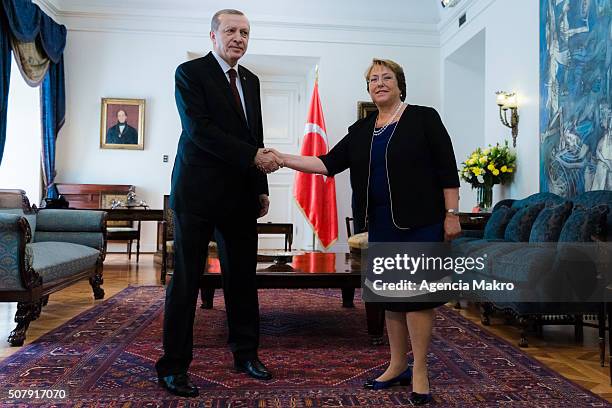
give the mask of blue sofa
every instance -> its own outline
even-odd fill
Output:
[[[30,207],[29,202],[24,192],[20,190],[0,190],[0,301],[18,303],[15,318],[17,326],[10,334],[8,341],[13,346],[23,345],[30,322],[39,317],[43,306],[47,304],[49,295],[87,277],[93,289],[94,299],[102,299],[104,295],[102,273],[102,266],[106,251],[106,213],[101,211],[61,210],[39,210]]]
[[[526,291],[533,290],[529,295],[530,299],[536,299],[539,292],[551,286],[551,282],[560,281],[559,288],[566,284],[567,275],[562,276],[552,265],[556,258],[549,253],[560,242],[588,242],[593,240],[606,241],[612,228],[612,191],[588,191],[569,200],[551,193],[538,193],[520,200],[504,200],[496,204],[484,231],[470,232],[453,242],[453,246],[463,255],[477,256],[486,252],[489,258],[487,267],[476,278],[511,280],[518,286],[522,285]],[[600,328],[600,341],[601,363],[605,352],[604,302],[582,302],[520,301],[480,298],[479,302],[482,314],[480,319],[484,325],[490,325],[490,314],[500,312],[508,318],[514,318],[522,328],[519,346],[528,347],[527,332],[530,328],[540,332],[544,324],[572,324],[575,328],[576,339],[581,341],[583,325],[590,325]],[[585,221],[580,225],[581,217],[588,217],[599,221],[589,224]],[[581,278],[580,271],[573,271],[569,273]],[[495,245],[513,242],[517,245]],[[597,323],[584,322],[597,318]],[[467,294],[474,300],[478,296]],[[535,245],[518,244],[528,242]],[[548,244],[538,246],[542,241]],[[586,227],[595,229],[589,232]]]

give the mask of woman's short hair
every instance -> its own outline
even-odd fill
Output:
[[[380,59],[374,58],[371,65],[367,69],[365,74],[366,84],[366,88],[369,92],[369,77],[371,72],[375,66],[384,66],[390,69],[394,74],[398,83],[398,86],[400,90],[400,97],[401,101],[404,101],[406,97],[406,84],[404,72],[402,67],[394,61],[386,59]]]

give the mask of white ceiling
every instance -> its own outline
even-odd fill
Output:
[[[129,15],[181,17],[200,17],[208,19],[217,10],[225,8],[235,8],[244,11],[252,21],[283,21],[320,24],[340,24],[357,25],[362,24],[375,25],[411,23],[422,24],[437,24],[440,19],[441,6],[439,0],[264,0],[235,0],[231,2],[223,0],[58,0],[35,0],[35,2],[46,4],[62,15],[85,13],[98,13],[114,15]]]

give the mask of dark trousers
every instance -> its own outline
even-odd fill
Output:
[[[184,213],[175,213],[174,245],[175,267],[173,276],[166,290],[163,340],[164,354],[156,364],[158,375],[163,376],[187,372],[193,356],[193,327],[199,287],[199,279],[204,270],[209,242],[214,232],[217,243],[222,273],[224,294],[229,332],[228,343],[236,359],[241,360],[256,358],[259,339],[259,312],[257,290],[255,277],[257,260],[257,230],[255,218],[237,215],[229,220],[213,224],[204,218],[196,215]]]

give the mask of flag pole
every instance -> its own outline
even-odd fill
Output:
[[[316,250],[316,235],[314,230],[313,228],[312,235],[312,249],[313,251]],[[319,67],[317,63],[315,66],[315,84],[318,84],[319,74]]]
[[[326,178],[320,175],[296,172],[295,181],[294,195],[298,208],[303,214],[313,232],[312,243],[313,251],[317,246],[317,240],[325,250],[338,239],[337,222],[337,211],[335,189],[335,182],[333,178]],[[301,147],[301,154],[307,156],[319,156],[327,153],[329,143],[318,90],[319,68],[317,63],[315,67],[315,80],[304,132],[304,138]]]

